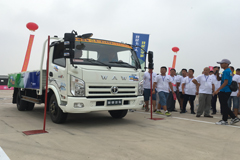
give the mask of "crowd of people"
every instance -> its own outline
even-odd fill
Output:
[[[148,112],[149,110],[149,99],[152,91],[153,113],[171,116],[171,112],[177,112],[175,105],[177,100],[180,107],[180,114],[185,114],[187,105],[189,102],[191,113],[196,115],[196,117],[201,117],[202,115],[205,117],[212,118],[217,113],[216,104],[218,98],[220,103],[220,112],[222,115],[222,120],[215,123],[221,125],[226,125],[228,124],[227,120],[231,118],[230,124],[233,124],[239,122],[238,114],[240,114],[239,106],[240,104],[240,89],[234,92],[230,88],[232,81],[236,81],[238,85],[238,88],[240,88],[240,68],[236,69],[236,74],[234,74],[234,67],[230,66],[231,62],[227,59],[223,59],[222,61],[217,63],[225,70],[221,74],[219,73],[220,67],[216,65],[211,72],[209,67],[204,67],[202,74],[196,77],[194,75],[194,69],[188,69],[183,68],[180,73],[182,74],[177,76],[175,68],[170,69],[170,75],[166,75],[167,69],[164,65],[160,69],[160,74],[156,74],[155,72],[152,72],[152,90],[150,88],[151,83],[150,74],[151,70],[144,73],[143,80],[144,95],[145,107],[145,111]],[[196,114],[194,108],[194,102],[197,95],[198,96],[199,105]],[[212,110],[212,113],[209,112]],[[158,98],[158,102],[156,101]]]

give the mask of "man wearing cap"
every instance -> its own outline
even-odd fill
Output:
[[[227,103],[232,91],[231,90],[229,86],[231,85],[232,81],[232,77],[233,73],[232,72],[229,68],[229,64],[231,64],[231,63],[228,59],[223,59],[221,62],[217,62],[224,70],[222,74],[222,78],[221,76],[220,78],[218,73],[217,76],[218,80],[221,80],[221,85],[213,94],[213,96],[218,94],[221,107],[222,111],[222,120],[221,120],[218,122],[215,123],[218,125],[228,125],[227,119],[229,114],[232,119],[230,123],[231,124],[233,124],[239,122],[239,118],[234,115],[234,114],[228,106],[228,103]]]

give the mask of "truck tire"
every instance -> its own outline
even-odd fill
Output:
[[[34,108],[35,103],[27,102],[26,110],[28,111],[32,111]]]
[[[59,106],[58,105],[57,100],[55,95],[53,94],[50,99],[49,104],[49,106],[50,116],[53,122],[59,124],[64,123],[66,121],[68,113],[67,115],[67,113],[63,113],[63,112]]]
[[[114,118],[120,119],[126,116],[126,115],[128,111],[129,110],[112,110],[114,111],[109,111],[110,115]]]
[[[17,109],[20,111],[25,111],[27,106],[27,102],[21,99],[21,91],[20,88],[17,94],[16,99]]]

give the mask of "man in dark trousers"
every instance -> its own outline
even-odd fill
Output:
[[[167,100],[167,108],[169,112],[176,112],[177,110],[175,109],[175,105],[176,99],[174,99],[174,94],[173,96],[172,92],[169,92],[169,94]],[[175,76],[176,72],[176,71],[173,67],[170,71],[170,77],[169,75],[170,80],[172,83],[173,89],[175,93],[176,94],[177,94],[177,90],[176,86],[177,80],[177,76]]]
[[[188,74],[189,75],[185,78],[184,79],[182,85],[182,93],[184,96],[183,106],[183,110],[179,113],[185,113],[187,104],[188,100],[189,101],[191,108],[191,114],[197,114],[194,111],[194,101],[197,94],[198,96],[199,86],[196,86],[192,81],[194,77],[193,74],[194,74],[194,70],[193,69],[189,69]]]
[[[215,92],[221,85],[221,80],[220,82],[217,78],[217,73],[219,72],[220,68],[219,66],[214,66],[213,70],[214,74],[213,73],[212,78],[214,82],[215,88]],[[213,96],[212,97],[211,103],[212,109],[212,115],[215,115],[217,111],[216,108],[216,104],[218,96],[219,95],[215,95]]]
[[[180,71],[182,72],[182,76],[178,75],[177,80],[177,91],[178,95],[177,95],[179,104],[180,106],[181,111],[183,108],[184,95],[182,93],[182,84],[184,79],[187,75],[187,69],[184,68]]]
[[[230,124],[234,124],[238,122],[239,122],[239,118],[234,115],[234,114],[228,106],[228,104],[227,102],[230,96],[232,91],[231,90],[229,86],[230,86],[232,82],[232,78],[233,74],[229,67],[229,66],[231,63],[228,59],[224,59],[220,62],[217,62],[224,70],[222,74],[222,78],[221,76],[220,78],[218,73],[217,76],[218,80],[221,80],[221,85],[213,94],[213,96],[218,94],[221,107],[222,111],[222,120],[221,120],[218,122],[215,123],[218,125],[228,125],[227,119],[228,121],[228,116],[229,114],[232,119],[230,123]]]
[[[202,74],[192,80],[193,83],[197,86],[199,86],[199,106],[198,108],[196,117],[200,117],[204,112],[204,117],[212,118],[214,117],[210,115],[210,111],[212,95],[213,91],[215,91],[215,87],[213,83],[212,77],[209,74],[210,70],[209,67],[205,67],[203,73],[205,74]]]

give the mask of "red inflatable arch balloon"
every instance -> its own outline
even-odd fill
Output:
[[[29,24],[28,22],[26,26],[29,30],[34,31],[38,29],[38,25],[37,24],[33,22],[29,22]]]

